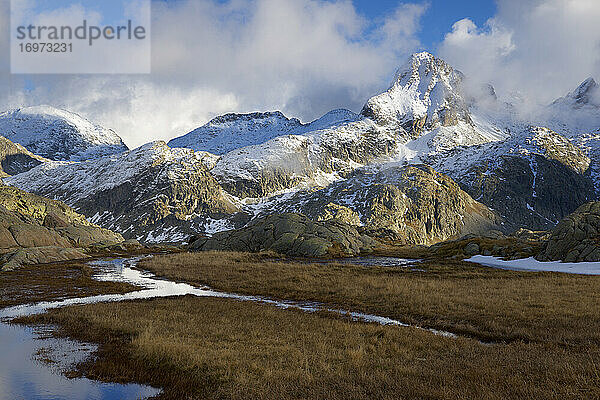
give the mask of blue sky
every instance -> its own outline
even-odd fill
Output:
[[[434,51],[439,43],[443,41],[444,35],[450,31],[453,24],[461,19],[469,18],[479,26],[483,26],[485,22],[495,14],[496,10],[495,0],[411,0],[407,1],[395,0],[351,0],[359,13],[375,23],[390,14],[399,6],[406,3],[429,4],[427,11],[421,20],[421,30],[418,35],[425,50]],[[180,2],[182,0],[155,0],[170,3]],[[215,0],[219,2],[224,3],[230,0]]]
[[[495,0],[430,0],[421,2],[429,4],[428,10],[421,20],[421,25],[422,29],[419,33],[419,37],[425,49],[433,51],[443,39],[445,34],[449,32],[454,23],[464,18],[468,18],[474,21],[478,26],[482,26],[485,22],[495,14],[496,9]],[[385,17],[403,2],[396,0],[352,0],[356,8],[361,14],[371,19],[377,19]]]
[[[103,23],[114,23],[122,20],[124,11],[123,8],[124,2],[121,0],[104,0],[100,1],[96,0],[71,0],[67,1],[61,0],[39,0],[32,3],[32,13],[37,14],[68,7],[72,5],[81,5],[86,10],[96,12],[104,18]]]

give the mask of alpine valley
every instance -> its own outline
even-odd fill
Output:
[[[0,115],[0,155],[4,184],[63,203],[98,226],[143,243],[192,243],[197,248],[221,248],[228,242],[233,250],[275,250],[294,255],[323,256],[335,249],[350,255],[370,250],[374,242],[429,246],[471,235],[510,235],[516,232],[552,231],[563,219],[583,205],[598,199],[600,191],[600,120],[599,85],[590,77],[572,92],[548,105],[542,114],[530,121],[519,117],[518,106],[500,100],[490,84],[474,90],[467,77],[442,60],[426,52],[415,54],[398,70],[388,90],[367,100],[359,114],[344,109],[334,110],[308,124],[277,111],[222,115],[171,142],[152,142],[130,151],[115,133],[70,112],[46,106],[7,111]]]

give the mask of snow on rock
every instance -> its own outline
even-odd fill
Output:
[[[582,82],[576,89],[565,96],[558,99],[548,106],[540,119],[545,125],[554,130],[571,138],[575,138],[583,134],[588,134],[600,129],[600,86],[593,78],[589,78]]]
[[[343,122],[357,119],[357,115],[348,110],[335,110],[308,124],[302,124],[297,118],[288,118],[279,111],[262,113],[238,114],[227,114],[215,118],[205,125],[183,136],[174,139],[169,142],[169,146],[190,148],[199,151],[206,151],[214,154],[221,155],[242,147],[260,144],[279,136],[293,134],[301,134],[316,130],[327,128]]]
[[[323,183],[327,184],[336,179],[339,173],[348,172],[367,163],[392,157],[397,152],[397,142],[394,134],[380,128],[367,118],[353,122],[346,122],[336,126],[299,135],[280,136],[261,144],[236,149],[222,156],[211,171],[227,191],[240,198],[268,196],[282,190],[308,185],[319,186]]]
[[[361,111],[363,115],[390,129],[400,131],[400,140],[405,143],[418,138],[430,131],[430,146],[438,150],[445,150],[460,145],[474,145],[501,139],[506,136],[502,130],[488,124],[478,124],[470,111],[470,105],[463,94],[462,85],[464,76],[442,60],[425,51],[413,55],[405,65],[398,69],[394,82],[387,91],[370,99]]]
[[[143,241],[175,241],[195,233],[191,226],[199,219],[207,217],[219,218],[236,212],[237,208],[211,175],[206,166],[214,156],[188,149],[171,149],[164,142],[158,141],[124,153],[84,162],[51,161],[18,175],[6,179],[5,183],[39,195],[63,201],[72,206],[100,225],[119,232],[128,238],[137,238]]]
[[[553,228],[559,221],[582,204],[593,199],[595,195],[593,185],[586,175],[590,165],[590,159],[583,150],[575,146],[566,138],[546,128],[538,127],[530,127],[503,141],[474,146],[457,148],[444,154],[437,154],[429,157],[427,163],[435,169],[452,177],[475,199],[495,210],[504,218],[506,232],[523,227],[534,230],[544,230]]]
[[[501,156],[514,156],[526,157],[535,154],[558,161],[576,172],[581,174],[585,173],[590,165],[590,160],[580,148],[574,145],[566,138],[547,128],[531,126],[505,140],[483,144],[477,146],[459,147],[448,153],[430,157],[430,162],[434,168],[457,178],[466,174],[473,166],[485,162],[489,165],[501,163]]]
[[[171,146],[181,146],[223,154],[211,171],[227,191],[240,198],[252,198],[268,196],[280,191],[308,185],[319,186],[314,177],[329,176],[333,179],[356,168],[375,162],[384,162],[390,160],[420,162],[427,156],[446,152],[459,146],[471,146],[505,139],[509,130],[496,124],[498,118],[482,112],[471,113],[470,109],[477,110],[471,99],[467,102],[461,92],[462,75],[443,61],[427,53],[414,54],[405,66],[399,69],[394,83],[388,91],[369,100],[360,117],[347,110],[335,110],[305,126],[296,119],[289,119],[280,113],[230,114],[216,118],[208,124],[187,135],[170,141]],[[492,89],[487,88],[488,96],[496,100]]]
[[[97,158],[113,154],[121,153],[128,150],[120,137],[113,131],[92,123],[86,119],[74,113],[47,106],[35,106],[7,111],[0,114],[0,134],[13,142],[21,144],[33,153],[46,158],[59,161],[79,161]]]

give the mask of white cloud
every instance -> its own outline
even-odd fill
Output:
[[[45,103],[64,107],[81,113],[117,131],[131,147],[159,138],[167,139],[185,133],[221,113],[279,109],[290,115],[309,121],[334,108],[345,107],[358,111],[367,98],[385,87],[399,63],[419,45],[417,34],[420,18],[426,9],[425,5],[403,4],[388,18],[376,25],[358,14],[350,0],[329,1],[321,0],[231,0],[227,2],[208,0],[185,0],[174,2],[155,2],[152,9],[153,71],[150,76],[33,76],[28,78],[33,90],[23,91],[23,78],[13,77],[11,90],[0,92],[0,105],[5,107],[20,102],[24,105]]]
[[[479,81],[493,83],[500,95],[518,91],[532,103],[545,104],[573,89],[590,75],[600,79],[600,30],[597,25],[600,18],[600,2],[596,0],[497,0],[498,13],[482,27],[477,27],[472,21],[465,19],[457,22],[446,36],[438,51],[439,55],[471,77]]]

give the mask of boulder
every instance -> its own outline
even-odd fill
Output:
[[[202,251],[212,250],[229,251],[258,252],[270,250],[278,253],[296,257],[354,256],[365,253],[370,253],[380,245],[376,240],[360,232],[356,227],[339,220],[319,221],[313,221],[304,215],[292,213],[272,215],[252,221],[249,225],[241,229],[217,233],[209,238],[199,238],[190,245],[191,250]]]
[[[562,220],[552,232],[550,237],[545,244],[543,249],[537,258],[542,261],[553,261],[560,260],[566,262],[581,262],[586,261],[591,262],[600,261],[600,202],[591,202],[580,207],[573,213]]]
[[[54,262],[75,260],[89,258],[90,256],[81,251],[81,249],[57,247],[55,246],[49,246],[45,247],[41,247],[23,248],[15,250],[5,254],[0,258],[0,272],[10,271],[25,265],[33,265]]]
[[[477,243],[473,242],[471,242],[466,245],[464,249],[464,254],[468,256],[472,256],[476,255],[480,253],[480,247]]]

